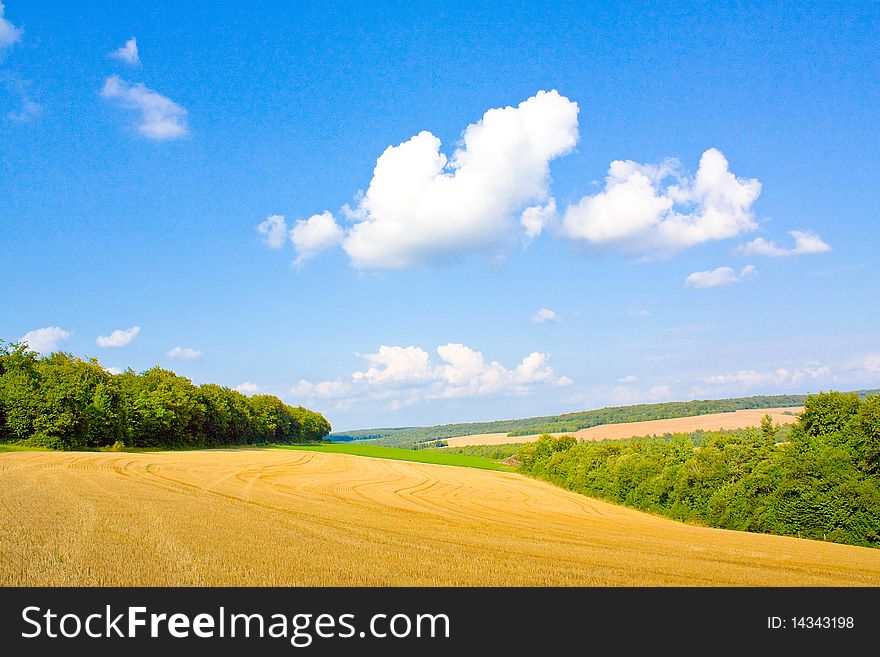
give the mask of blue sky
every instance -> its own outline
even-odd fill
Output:
[[[621,403],[868,387],[880,385],[877,234],[880,73],[880,7],[871,3],[702,4],[472,3],[419,4],[244,3],[38,3],[4,0],[0,36],[0,272],[4,284],[0,337],[99,358],[106,367],[144,369],[159,363],[195,380],[273,394],[323,411],[337,429],[436,423],[556,413]]]

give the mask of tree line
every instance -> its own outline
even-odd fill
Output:
[[[857,393],[829,392],[807,397],[804,412],[789,431],[786,442],[777,443],[778,428],[767,415],[761,427],[733,432],[703,432],[697,442],[688,434],[591,443],[579,442],[570,435],[557,438],[548,435],[519,449],[520,470],[578,492],[690,522],[728,529],[789,535],[880,548],[880,394],[863,400]]]
[[[110,374],[93,358],[84,360],[62,351],[42,357],[22,344],[0,342],[0,443],[16,443],[60,449],[75,449],[109,447],[213,447],[275,443],[305,443],[319,440],[330,432],[331,426],[322,415],[306,408],[289,406],[273,395],[246,396],[230,388],[213,384],[194,385],[190,380],[157,366],[139,374],[130,369],[120,374]]]

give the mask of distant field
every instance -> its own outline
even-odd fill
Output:
[[[0,513],[0,585],[228,585],[232,586],[423,585],[880,585],[880,550],[792,538],[695,527],[588,498],[518,474],[355,456],[323,450],[248,449],[150,453],[24,452],[0,454],[0,479],[5,484]]]
[[[633,422],[640,422],[723,413],[731,413],[738,410],[765,409],[799,406],[804,403],[807,395],[776,395],[707,400],[698,400],[606,407],[551,416],[538,416],[525,418],[416,427],[383,428],[336,432],[329,435],[334,442],[356,441],[388,446],[409,448],[413,446],[435,441],[464,436],[503,433],[512,436],[539,435],[545,433],[568,433],[595,426]],[[856,393],[863,397],[869,394],[879,392],[866,390]]]
[[[714,431],[759,426],[761,418],[767,414],[771,415],[776,424],[794,424],[797,420],[796,415],[803,411],[803,407],[782,407],[735,411],[731,413],[723,413],[659,420],[602,425],[572,432],[562,432],[551,434],[556,436],[572,435],[579,439],[593,441],[626,439],[634,436],[661,435],[668,433],[687,433],[699,430]],[[505,433],[487,433],[446,439],[447,444],[451,447],[533,442],[539,438],[539,434],[519,436],[511,436]]]
[[[413,450],[364,444],[339,443],[326,445],[304,446],[277,446],[282,449],[344,454],[376,458],[465,467],[469,467],[489,470],[510,471],[514,469],[485,457],[446,453],[441,451]]]

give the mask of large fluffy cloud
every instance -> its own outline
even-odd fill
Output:
[[[292,237],[302,259],[339,242],[357,268],[378,269],[404,268],[446,260],[467,252],[493,252],[508,241],[520,220],[529,238],[538,235],[556,208],[552,200],[547,201],[550,161],[574,148],[578,138],[578,105],[555,91],[542,91],[516,106],[488,110],[479,122],[467,126],[461,143],[450,158],[441,151],[441,140],[427,130],[396,146],[390,146],[378,157],[368,189],[359,198],[356,208],[344,208],[353,225],[343,231],[326,212],[318,225],[303,225],[303,240]],[[307,233],[317,233],[320,226],[320,240],[305,240]],[[303,251],[300,244],[314,244]]]
[[[61,342],[68,340],[71,336],[70,332],[59,327],[55,326],[50,326],[32,330],[28,332],[19,339],[19,342],[27,344],[29,349],[42,354],[47,355],[57,350]]]
[[[496,361],[487,362],[482,353],[458,342],[437,346],[436,352],[440,362],[435,363],[428,352],[417,346],[381,346],[376,353],[359,355],[370,365],[365,369],[354,372],[349,379],[340,379],[318,382],[300,381],[291,392],[295,397],[316,400],[334,400],[348,404],[362,402],[385,402],[393,409],[427,399],[453,398],[494,394],[527,394],[542,385],[565,386],[573,383],[568,377],[559,377],[549,363],[548,355],[534,351],[512,368],[508,368]]]
[[[479,121],[466,127],[461,141],[450,157],[442,151],[440,138],[425,130],[379,155],[367,191],[358,193],[354,207],[343,205],[342,214],[347,221],[340,224],[329,211],[298,222],[289,236],[298,252],[297,264],[325,249],[340,245],[355,267],[365,269],[401,269],[450,260],[469,253],[501,254],[517,230],[527,243],[553,227],[555,234],[595,249],[611,250],[649,258],[668,257],[707,242],[734,238],[758,229],[754,206],[763,188],[757,179],[736,176],[723,152],[713,147],[703,151],[694,174],[686,173],[679,161],[671,157],[656,165],[621,159],[611,162],[603,188],[558,211],[549,187],[551,161],[573,149],[579,139],[578,104],[554,91],[540,91],[518,105],[488,110]],[[778,256],[823,252],[830,249],[816,234],[792,231],[796,246],[784,249],[760,237],[739,248],[739,253]],[[280,235],[284,226],[262,223],[259,229],[272,248],[280,248],[286,240]]]
[[[787,248],[778,246],[773,242],[760,237],[753,240],[737,248],[736,253],[743,256],[758,255],[773,257],[785,257],[799,255],[815,254],[829,252],[832,248],[824,242],[818,234],[812,232],[796,231],[788,232],[794,239],[794,246]]]
[[[137,125],[138,131],[146,138],[160,141],[180,138],[188,134],[187,117],[186,109],[161,94],[141,84],[132,85],[115,74],[106,79],[101,92],[102,97],[115,100],[124,107],[140,112],[140,119]]]
[[[449,160],[440,150],[441,140],[426,130],[397,146],[389,147],[377,160],[371,183],[354,212],[359,219],[347,235],[342,245],[355,266],[367,268],[401,268],[449,258],[464,251],[492,251],[514,226],[513,215],[534,201],[546,199],[550,161],[572,149],[578,140],[578,105],[554,91],[539,93],[516,106],[488,110],[478,123],[467,126],[462,143]]]
[[[681,173],[678,161],[668,160],[659,165],[642,164],[632,161],[612,161],[602,191],[585,197],[565,209],[562,225],[563,234],[573,239],[584,241],[592,245],[616,248],[632,253],[670,255],[707,241],[731,238],[757,228],[752,206],[760,194],[761,186],[758,180],[737,178],[729,169],[729,162],[719,150],[712,148],[703,153],[695,176],[690,178]]]

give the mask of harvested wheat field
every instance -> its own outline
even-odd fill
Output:
[[[90,453],[0,453],[0,474],[4,483],[0,520],[0,585],[775,585],[880,585],[880,550],[690,526],[578,495],[517,474],[303,451],[271,450],[221,450],[138,454]]]
[[[778,425],[797,423],[797,414],[803,412],[803,407],[754,409],[669,419],[601,425],[573,432],[554,433],[553,436],[572,435],[579,439],[592,441],[625,439],[636,436],[661,435],[668,433],[685,433],[699,430],[712,431],[727,429],[737,429],[759,426],[762,416],[769,414]],[[449,447],[457,447],[475,445],[491,445],[532,442],[539,438],[540,434],[517,436],[509,436],[505,433],[489,433],[464,436],[445,439]]]

